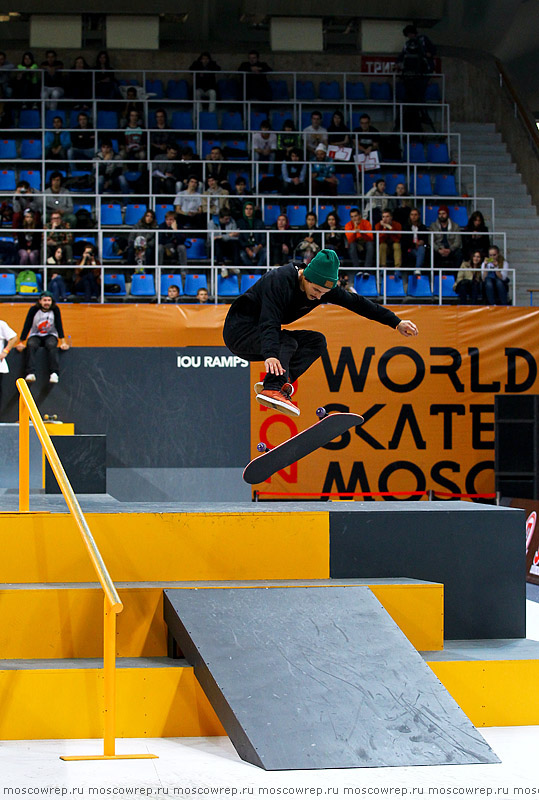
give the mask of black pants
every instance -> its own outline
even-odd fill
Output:
[[[264,380],[264,389],[280,389],[285,382],[293,383],[320,357],[327,347],[324,335],[315,331],[296,331],[280,330],[280,346],[278,356],[280,362],[285,371],[284,376],[276,376],[268,373]],[[225,343],[232,353],[248,361],[264,361],[260,334],[255,322],[251,319],[229,314],[225,322],[223,334]]]
[[[28,338],[26,352],[27,356],[26,365],[26,374],[35,374],[35,370],[36,354],[39,347],[45,347],[47,355],[49,374],[55,373],[59,373],[59,362],[57,346],[58,344],[58,338],[52,335],[40,336],[35,335]]]

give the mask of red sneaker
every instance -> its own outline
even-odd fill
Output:
[[[262,405],[279,411],[290,416],[300,416],[300,410],[292,403],[287,395],[281,391],[277,390],[263,390],[257,394],[256,399]]]

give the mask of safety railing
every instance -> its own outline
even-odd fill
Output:
[[[31,393],[25,380],[21,378],[17,380],[16,385],[19,392],[19,512],[26,512],[30,511],[29,486],[30,464],[29,456],[30,446],[30,420],[31,420],[46,457],[54,474],[73,520],[78,528],[91,561],[104,592],[104,638],[103,661],[104,693],[104,751],[102,756],[62,756],[62,760],[99,760],[153,758],[158,757],[150,754],[117,755],[115,749],[116,709],[116,617],[123,609],[122,603],[90,530],[74,492]]]

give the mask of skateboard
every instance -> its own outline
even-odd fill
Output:
[[[364,422],[363,416],[353,413],[337,413],[327,414],[324,408],[319,408],[316,413],[319,418],[318,422],[275,447],[270,449],[263,443],[257,444],[257,449],[261,454],[250,462],[244,469],[243,478],[248,484],[255,484],[263,482],[275,473],[287,467],[321,447],[325,445],[352,427],[360,425]]]
[[[48,423],[51,424],[62,424],[62,421],[57,418],[59,417],[55,414],[51,415],[46,414],[44,415],[43,416],[43,420]]]

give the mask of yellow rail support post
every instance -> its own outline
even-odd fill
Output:
[[[69,510],[79,530],[104,592],[104,650],[103,667],[104,689],[104,754],[95,756],[61,756],[61,760],[72,761],[158,758],[152,754],[115,755],[116,704],[116,617],[123,609],[122,603],[87,524],[85,518],[27,384],[24,379],[18,379],[16,383],[20,395],[19,402],[19,511],[29,511],[29,423],[31,419],[46,456],[57,480]]]

